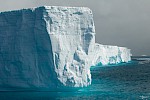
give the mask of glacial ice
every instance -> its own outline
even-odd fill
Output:
[[[92,12],[89,8],[83,7],[70,7],[44,6],[42,7],[4,12],[0,12],[0,69],[0,90],[5,89],[21,88],[26,89],[46,89],[50,90],[55,89],[59,87],[85,87],[91,84],[91,79],[90,68],[92,65],[103,64],[101,65],[111,64],[115,64],[123,62],[127,62],[131,60],[130,49],[122,47],[103,45],[95,43],[95,29]]]
[[[128,49],[124,47],[120,47],[114,46],[105,45],[97,44],[96,42],[95,46],[94,51],[95,54],[91,55],[93,56],[93,61],[92,59],[93,63],[92,61],[93,65],[101,64],[100,65],[114,64],[117,64],[123,62],[129,62],[131,60],[131,56],[130,49]]]

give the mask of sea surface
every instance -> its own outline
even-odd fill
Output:
[[[92,80],[92,85],[86,88],[82,88],[78,90],[72,91],[63,91],[55,92],[57,91],[45,92],[35,92],[31,91],[29,92],[25,91],[15,92],[0,92],[0,100],[56,100],[105,100],[150,100],[150,57],[132,57],[132,61],[128,63],[124,63],[116,65],[102,66],[94,66],[91,68]]]

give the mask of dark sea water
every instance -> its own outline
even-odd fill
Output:
[[[130,62],[126,64],[124,63],[118,65],[100,66],[95,66],[91,68],[92,78],[92,85],[86,88],[82,88],[78,90],[74,91],[70,91],[58,92],[12,92],[0,92],[0,100],[56,100],[85,100],[134,100],[150,100],[150,57],[133,57],[133,61]]]

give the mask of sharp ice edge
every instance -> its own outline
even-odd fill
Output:
[[[115,64],[123,62],[127,62],[131,60],[130,49],[122,47],[103,45],[95,43],[95,29],[92,12],[89,8],[83,7],[67,7],[47,6],[43,6],[43,7],[28,9],[6,12],[0,13],[0,62],[0,68],[1,66],[0,75],[0,86],[11,87],[26,88],[33,89],[35,88],[54,89],[58,87],[83,87],[87,86],[91,84],[91,79],[90,68],[92,65],[103,64],[101,65],[111,64]]]

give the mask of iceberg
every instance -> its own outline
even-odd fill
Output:
[[[57,88],[68,87],[85,87],[91,84],[91,80],[90,67],[101,63],[102,65],[111,64],[115,64],[123,62],[127,62],[131,60],[131,56],[130,49],[123,47],[111,46],[103,45],[95,43],[95,29],[92,11],[86,7],[71,7],[49,6],[41,6],[43,7],[25,9],[12,11],[2,12],[0,14],[0,77],[0,90],[22,89],[43,89],[52,90]]]
[[[127,62],[131,61],[131,56],[130,49],[128,49],[124,47],[119,47],[115,46],[105,45],[97,44],[96,42],[95,46],[94,51],[91,58],[93,59],[92,62],[93,60],[92,64],[93,62],[93,66],[98,65],[104,65],[113,64],[117,64],[123,62]]]

